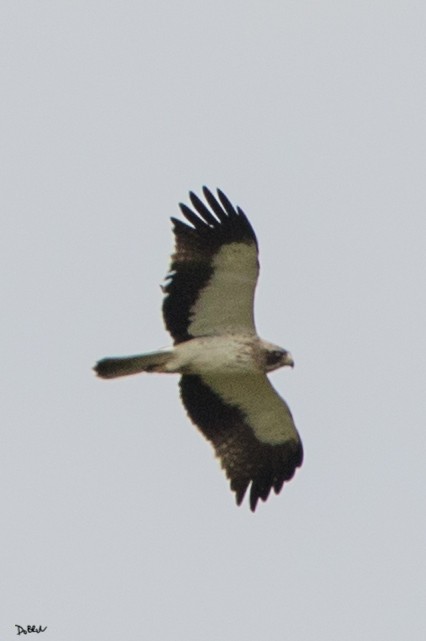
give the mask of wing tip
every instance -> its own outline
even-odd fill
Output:
[[[204,184],[201,190],[206,203],[193,191],[189,191],[189,199],[193,209],[181,201],[178,205],[182,213],[190,225],[182,221],[178,224],[176,218],[172,218],[174,232],[178,234],[183,233],[185,229],[194,230],[207,241],[207,237],[212,240],[216,237],[218,243],[238,241],[247,242],[253,242],[258,247],[256,235],[247,217],[241,208],[231,202],[222,189],[216,188],[216,193]]]
[[[303,460],[303,447],[300,439],[295,448],[291,460],[288,460],[285,468],[279,472],[272,472],[249,479],[235,481],[231,480],[231,490],[235,491],[235,496],[237,507],[242,504],[248,488],[250,485],[249,497],[248,501],[250,510],[254,513],[260,501],[266,502],[270,496],[272,489],[277,496],[280,493],[284,485],[294,477],[297,470],[302,464]]]

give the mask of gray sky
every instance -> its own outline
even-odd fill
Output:
[[[0,237],[2,269],[2,381],[0,637],[6,641],[16,637],[15,624],[49,626],[42,638],[64,641],[124,638],[188,641],[235,641],[424,640],[426,636],[425,533],[425,231],[426,8],[423,2],[188,1],[184,2],[4,1],[0,9],[2,230]],[[297,363],[294,371],[281,370],[270,377],[291,408],[305,446],[305,462],[291,483],[251,514],[246,504],[238,508],[211,449],[188,420],[178,398],[177,377],[146,376],[99,382],[90,367],[102,356],[150,350],[170,343],[160,316],[162,282],[173,246],[169,216],[178,214],[177,203],[204,184],[221,187],[248,214],[260,241],[262,271],[256,301],[259,334],[290,349]]]

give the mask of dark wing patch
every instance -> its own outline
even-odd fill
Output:
[[[239,408],[224,403],[197,375],[183,375],[180,382],[181,397],[191,419],[214,447],[229,480],[231,488],[236,493],[236,503],[240,505],[250,484],[250,507],[253,512],[259,499],[266,501],[272,488],[278,495],[284,483],[292,478],[297,468],[303,463],[303,449],[300,440],[291,440],[279,445],[271,445],[260,442],[246,423],[244,416]]]
[[[209,208],[194,193],[190,192],[190,198],[193,209],[184,204],[180,204],[180,209],[190,225],[172,217],[176,246],[164,288],[163,315],[166,326],[176,344],[193,338],[188,331],[191,318],[191,310],[196,302],[200,291],[207,285],[213,274],[212,259],[222,246],[231,243],[244,243],[257,245],[256,236],[245,214],[239,207],[235,208],[221,190],[217,190],[217,198],[204,186],[203,193]]]

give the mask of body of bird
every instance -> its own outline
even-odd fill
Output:
[[[258,499],[266,500],[272,488],[278,494],[284,482],[290,479],[303,460],[303,449],[288,406],[271,385],[266,374],[280,367],[293,365],[293,359],[287,350],[259,338],[256,332],[254,318],[254,294],[259,270],[257,241],[252,227],[240,208],[235,208],[219,189],[217,198],[205,187],[203,191],[208,207],[192,192],[189,197],[196,212],[181,203],[181,210],[190,225],[173,218],[176,247],[164,288],[163,314],[166,326],[175,341],[172,347],[141,355],[101,359],[94,368],[101,378],[110,378],[143,372],[176,373],[181,375],[180,386],[182,400],[190,417],[214,447],[240,504],[249,485],[251,510],[255,510]]]

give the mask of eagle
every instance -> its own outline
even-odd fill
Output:
[[[285,482],[290,480],[303,461],[303,447],[289,408],[270,383],[267,374],[283,366],[295,366],[289,351],[262,339],[257,335],[254,317],[254,296],[259,272],[258,245],[255,233],[247,217],[240,207],[235,207],[220,188],[215,196],[207,187],[203,187],[204,201],[191,191],[189,196],[192,207],[179,203],[185,221],[171,217],[175,239],[175,249],[163,288],[164,296],[162,309],[165,325],[173,340],[173,346],[141,355],[105,358],[97,362],[94,369],[99,377],[107,379],[143,372],[180,373],[180,392],[182,401],[190,418],[213,446],[235,494],[237,506],[241,504],[249,487],[250,507],[254,513],[259,500],[266,501],[272,489],[277,495]]]

